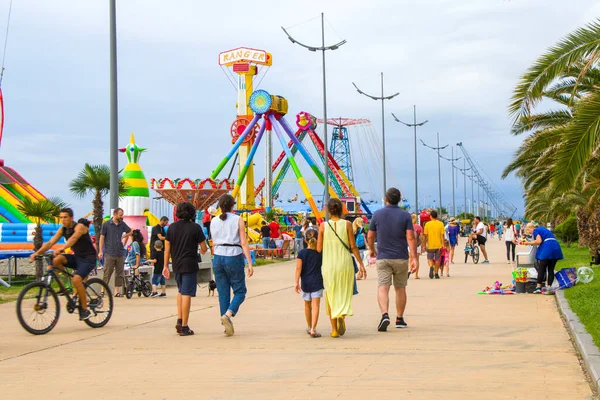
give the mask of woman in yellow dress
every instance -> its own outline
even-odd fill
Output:
[[[320,225],[319,232],[317,250],[322,253],[322,272],[325,291],[326,311],[329,316],[332,327],[331,337],[343,336],[346,330],[345,317],[353,315],[352,306],[352,300],[355,274],[351,254],[355,256],[359,264],[359,277],[366,278],[366,272],[356,245],[351,222],[342,219],[342,203],[338,198],[333,198],[328,201],[327,207],[331,218]]]

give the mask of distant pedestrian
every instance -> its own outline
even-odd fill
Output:
[[[505,242],[507,254],[507,260],[508,264],[515,263],[515,258],[516,242],[518,237],[516,228],[513,222],[512,218],[508,218],[506,222],[506,227],[504,235]],[[511,256],[511,251],[512,253],[512,259]]]
[[[115,274],[115,297],[122,297],[122,285],[124,269],[124,264],[126,252],[125,246],[133,231],[123,220],[124,216],[123,208],[115,208],[111,219],[103,223],[101,231],[98,257],[101,261],[104,255],[104,272],[103,279],[108,285],[114,271]]]
[[[416,255],[411,253],[409,255],[410,258],[415,257],[419,258],[421,254],[422,250],[423,236],[423,228],[418,223],[418,219],[417,214],[413,213],[411,216],[413,225],[414,233],[415,238],[417,245]],[[419,263],[417,263],[417,268],[414,273],[415,279],[420,279],[419,274]]]
[[[168,224],[169,222],[169,218],[165,216],[164,216],[160,219],[159,223],[152,228],[151,233],[150,239],[149,243],[153,246],[154,244],[157,240],[161,240],[163,243],[163,249],[164,247],[164,242],[166,237],[165,228]]]
[[[410,272],[416,272],[418,268],[419,256],[409,257],[409,247],[412,255],[417,255],[417,243],[414,232],[413,222],[409,213],[402,209],[398,205],[402,197],[400,191],[395,188],[389,188],[386,192],[385,200],[386,204],[384,208],[378,210],[374,213],[369,227],[368,240],[371,257],[377,257],[376,263],[378,274],[378,302],[381,313],[381,319],[377,328],[379,332],[385,332],[390,324],[389,311],[389,290],[393,283],[396,299],[395,303],[397,315],[395,323],[396,328],[407,328],[407,324],[404,319],[404,314],[407,302],[406,288],[409,274],[409,263],[410,261]],[[377,241],[377,249],[375,249],[375,241]]]
[[[172,266],[178,288],[177,303],[178,320],[175,327],[177,333],[181,336],[187,336],[194,335],[194,331],[189,328],[189,317],[191,306],[191,298],[196,296],[197,282],[197,277],[199,269],[198,263],[202,261],[198,251],[199,244],[203,254],[207,252],[206,238],[200,225],[194,222],[196,215],[196,211],[193,205],[187,201],[177,204],[176,213],[177,221],[170,225],[166,235],[164,257],[163,276],[168,280],[170,276],[169,259],[172,258]]]
[[[268,249],[269,247],[271,231],[270,227],[267,223],[266,221],[262,221],[261,231],[261,235],[263,247],[264,249]]]
[[[298,256],[299,252],[304,248],[304,238],[302,230],[302,226],[300,223],[296,223],[298,224],[294,225],[293,229],[295,233],[295,237],[294,239],[296,256]]]
[[[166,282],[165,278],[162,273],[164,266],[164,252],[163,241],[159,240],[156,240],[152,249],[150,259],[148,260],[154,267],[151,283],[152,285],[152,293],[151,297],[155,298],[157,297],[166,298]],[[160,283],[161,287],[161,294],[159,295],[157,291],[157,287]]]
[[[453,265],[454,259],[455,247],[458,245],[459,228],[455,218],[453,216],[450,220],[448,227],[448,239],[450,247],[450,261]]]
[[[445,229],[443,223],[438,220],[438,215],[436,210],[432,210],[430,214],[431,220],[426,224],[424,229],[425,243],[425,248],[427,255],[428,264],[430,268],[429,273],[429,279],[440,279],[439,270],[440,266],[441,250],[443,246]]]
[[[366,278],[366,272],[354,239],[351,222],[342,219],[343,207],[341,201],[336,198],[332,198],[326,203],[331,219],[320,224],[317,250],[322,253],[323,262],[322,267],[322,273],[324,282],[326,301],[326,309],[332,328],[331,337],[336,338],[345,334],[346,330],[345,317],[353,315],[352,300],[355,281],[355,272],[351,254],[355,256],[359,265],[360,276]]]
[[[231,337],[234,333],[232,318],[236,316],[241,305],[245,299],[247,291],[244,272],[244,256],[247,263],[247,275],[250,279],[254,271],[243,219],[232,212],[235,201],[231,195],[225,194],[219,198],[219,204],[222,214],[211,222],[211,233],[214,247],[213,270],[218,291],[221,321],[225,329],[224,334]],[[231,300],[231,291],[234,295]]]
[[[364,220],[360,217],[356,217],[353,222],[353,232],[355,237],[355,241],[360,253],[361,259],[364,258],[364,252],[367,248],[367,242],[364,227]]]
[[[311,337],[317,338],[322,336],[316,329],[318,321],[320,308],[320,301],[323,296],[322,256],[317,250],[318,236],[318,229],[310,228],[305,233],[306,239],[308,243],[308,248],[301,250],[297,258],[295,277],[295,291],[303,297],[305,308],[305,316],[307,324],[307,332]]]

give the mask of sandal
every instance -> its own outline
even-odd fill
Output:
[[[337,319],[337,324],[339,336],[343,336],[344,335],[346,331],[345,320],[343,317],[341,317]]]
[[[337,332],[333,332],[329,335],[333,338],[339,338],[339,334]]]
[[[307,328],[306,331],[307,334],[311,335],[311,329],[309,328]]]
[[[120,293],[116,293],[114,297],[122,297],[124,296]]]
[[[319,333],[315,331],[316,332],[310,333],[310,336],[313,338],[319,338],[323,336]]]

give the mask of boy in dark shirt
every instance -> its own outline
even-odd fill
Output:
[[[317,332],[316,328],[318,321],[320,305],[320,300],[323,296],[323,288],[324,290],[322,271],[321,273],[322,259],[321,254],[316,250],[317,244],[318,232],[314,227],[306,230],[305,235],[308,246],[308,248],[301,250],[298,255],[295,276],[295,289],[298,294],[301,294],[305,304],[305,315],[308,328],[306,332],[314,338],[321,337],[321,334]]]
[[[154,246],[151,252],[151,259],[147,261],[154,265],[154,269],[152,277],[152,293],[151,297],[155,298],[158,297],[166,298],[166,282],[165,278],[162,273],[163,272],[164,260],[163,243],[161,239],[154,241]],[[157,286],[159,283],[161,286],[161,294],[159,295],[157,291]]]

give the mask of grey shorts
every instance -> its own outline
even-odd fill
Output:
[[[428,249],[427,252],[427,260],[431,260],[436,261],[440,259],[441,255],[441,249]]]
[[[308,292],[302,292],[301,297],[302,295],[303,300],[307,301],[311,301],[311,299],[318,298],[322,298],[324,290],[322,289],[320,290],[315,292],[311,292],[307,293]]]

